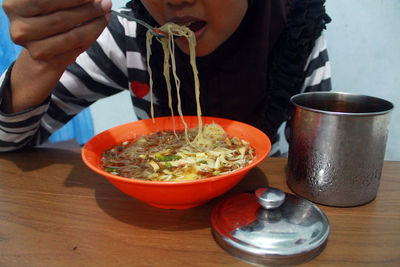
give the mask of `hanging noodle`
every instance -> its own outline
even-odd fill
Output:
[[[147,64],[149,76],[150,97],[151,107],[151,116],[154,124],[155,121],[154,118],[153,96],[153,86],[152,71],[150,65],[151,50],[152,38],[152,34],[148,31],[146,34],[146,40],[147,60]]]
[[[201,139],[203,126],[201,117],[200,92],[200,86],[198,76],[198,72],[196,64],[196,58],[195,54],[196,40],[194,33],[186,26],[182,26],[172,23],[168,23],[159,28],[159,30],[168,34],[168,38],[158,38],[158,40],[162,45],[164,53],[164,76],[166,81],[168,94],[168,101],[172,116],[173,117],[173,112],[171,94],[170,76],[169,75],[170,67],[169,61],[171,61],[173,75],[177,92],[177,105],[178,113],[185,127],[185,137],[187,142],[189,143],[189,141],[187,133],[188,127],[184,119],[181,107],[180,88],[180,80],[176,73],[175,50],[174,36],[185,37],[189,43],[190,57],[190,62],[192,67],[194,78],[194,84],[198,121],[198,133],[194,141],[195,143]],[[153,37],[149,30],[146,35],[147,39],[147,64],[150,76],[150,80],[152,79],[151,74],[151,69],[149,61],[151,54],[151,41]],[[150,81],[150,87],[152,92],[153,81]],[[153,110],[153,102],[151,102],[151,110]],[[154,114],[152,113],[152,117],[154,122]],[[175,126],[174,131],[175,133]]]
[[[171,87],[170,78],[170,70],[169,72],[170,64],[169,66],[170,55],[169,53],[165,53],[165,51],[168,51],[168,43],[164,42],[162,42],[162,44],[164,52],[164,70],[163,72],[166,82],[168,97],[168,105],[171,112],[171,114],[173,125],[173,130],[176,137],[177,135],[175,129],[175,122],[174,111],[172,105]]]

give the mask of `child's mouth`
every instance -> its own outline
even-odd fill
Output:
[[[188,27],[188,28],[194,32],[196,32],[202,29],[206,24],[206,22],[204,21],[193,21],[195,22],[191,22],[184,25]]]
[[[197,41],[198,40],[199,40],[205,31],[206,27],[206,21],[197,19],[190,17],[186,17],[184,18],[177,18],[170,20],[173,22],[179,25],[185,26],[189,28],[190,30],[194,32]]]

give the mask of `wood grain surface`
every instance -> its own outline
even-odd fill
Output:
[[[233,257],[220,248],[211,235],[210,216],[213,206],[224,197],[234,194],[251,191],[262,186],[274,186],[286,192],[291,192],[286,184],[285,170],[287,162],[287,158],[268,158],[252,171],[234,188],[222,196],[202,206],[185,210],[166,210],[153,207],[125,195],[119,191],[103,177],[93,172],[82,163],[79,150],[43,148],[0,154],[0,266],[252,266]],[[326,214],[330,223],[331,229],[326,248],[315,258],[303,266],[400,266],[400,162],[385,162],[380,187],[377,198],[366,205],[350,208],[337,208],[318,205]]]

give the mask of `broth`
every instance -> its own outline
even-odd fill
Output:
[[[134,140],[128,141],[107,150],[103,152],[101,161],[103,169],[115,175],[130,178],[154,181],[175,181],[196,180],[231,172],[247,165],[254,159],[254,150],[249,143],[236,137],[228,137],[222,127],[216,124],[208,124],[203,127],[203,137],[200,143],[195,141],[198,133],[198,128],[189,129],[187,133],[190,142],[188,143],[185,135],[185,131],[168,131],[158,132],[142,136]]]

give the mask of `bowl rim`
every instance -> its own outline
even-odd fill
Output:
[[[216,181],[221,180],[236,173],[242,173],[250,170],[255,167],[267,157],[270,152],[271,148],[271,143],[269,137],[263,132],[257,128],[249,124],[234,120],[230,119],[216,117],[206,116],[202,116],[202,120],[204,118],[208,120],[216,119],[221,120],[221,119],[239,124],[242,124],[247,127],[251,128],[264,138],[265,144],[267,148],[264,153],[259,155],[259,157],[254,160],[249,164],[243,167],[230,172],[222,174],[215,176],[208,177],[203,179],[192,180],[178,181],[154,181],[142,180],[114,175],[103,170],[93,165],[87,158],[85,154],[88,150],[87,146],[91,144],[90,143],[96,136],[104,134],[113,129],[118,127],[122,127],[136,123],[146,120],[152,120],[151,118],[147,119],[134,121],[112,127],[98,134],[93,137],[82,147],[81,151],[81,155],[82,159],[87,166],[94,171],[99,174],[109,179],[113,179],[122,182],[146,185],[169,186],[182,186],[190,184],[207,183]],[[166,116],[164,117],[156,117],[155,120],[162,120],[167,118],[171,118],[171,116]],[[184,118],[196,117],[198,116],[184,116]],[[179,118],[179,116],[174,116]],[[141,136],[136,137],[135,139]]]

